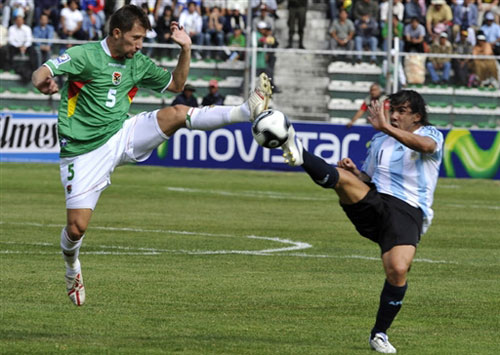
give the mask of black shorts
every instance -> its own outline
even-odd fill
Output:
[[[357,231],[363,236],[379,244],[382,254],[388,251],[393,247],[397,245],[413,245],[416,247],[420,239],[423,221],[423,214],[421,208],[416,208],[399,199],[389,195],[379,193],[373,185],[370,190],[362,200],[352,205],[340,204],[348,217],[354,225]]]

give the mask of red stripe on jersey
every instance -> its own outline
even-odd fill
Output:
[[[80,92],[84,85],[92,81],[90,80],[86,80],[88,81],[69,81],[68,92],[68,99],[70,99],[75,96]]]
[[[135,86],[129,91],[128,95],[129,99],[129,102],[132,102],[133,99],[137,93],[138,89],[138,88],[139,87]]]

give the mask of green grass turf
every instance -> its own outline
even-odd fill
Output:
[[[60,230],[65,220],[64,198],[57,165],[0,164],[0,353],[84,353],[281,354],[373,354],[366,341],[373,323],[384,278],[377,246],[358,235],[339,207],[335,193],[318,188],[302,173],[182,169],[129,166],[118,168],[112,176],[113,184],[102,195],[84,242],[81,258],[88,302],[80,309],[71,304],[65,293],[64,268],[58,245]],[[434,223],[421,242],[410,276],[404,306],[389,332],[391,342],[404,354],[499,354],[500,308],[500,185],[498,181],[440,179],[436,193]],[[307,243],[312,247],[300,250],[267,252],[260,251],[294,246],[274,240],[247,237],[251,235]]]

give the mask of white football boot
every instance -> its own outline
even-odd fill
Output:
[[[378,332],[380,333],[376,333],[374,337],[369,339],[369,342],[372,349],[378,352],[383,353],[397,353],[396,349],[392,345],[388,340],[388,336],[384,333]]]
[[[82,306],[85,301],[85,290],[83,282],[83,278],[80,270],[80,272],[74,276],[65,275],[66,283],[67,293],[71,301],[77,306]]]
[[[269,78],[266,73],[261,73],[257,79],[256,84],[255,90],[251,93],[247,102],[249,107],[250,113],[250,121],[254,121],[257,116],[263,111],[268,109],[269,103],[272,93],[272,87]]]
[[[300,140],[296,135],[293,125],[290,125],[288,132],[288,139],[281,147],[283,151],[283,156],[285,159],[285,163],[291,166],[299,166],[303,164],[303,148],[302,144]]]

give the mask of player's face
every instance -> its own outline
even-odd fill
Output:
[[[390,111],[390,121],[391,125],[397,128],[407,131],[411,132],[418,128],[420,120],[420,115],[412,112],[412,110],[408,102],[404,104],[396,107],[391,106]]]
[[[145,28],[140,25],[139,22],[135,22],[131,30],[125,33],[121,32],[118,36],[118,50],[122,53],[118,53],[120,57],[132,58],[135,54],[137,52],[141,50],[143,45],[143,40],[146,34]]]

